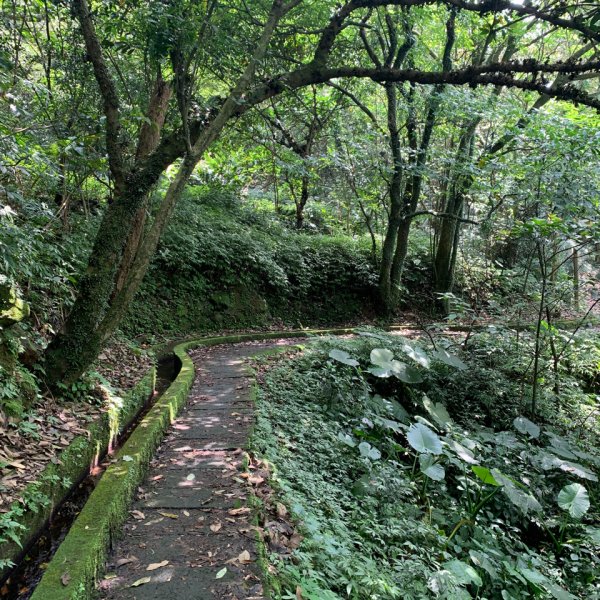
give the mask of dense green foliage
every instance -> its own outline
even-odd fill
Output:
[[[278,499],[288,506],[304,540],[290,558],[272,557],[276,565],[275,598],[293,598],[298,585],[305,599],[478,598],[597,598],[599,590],[598,468],[600,464],[599,431],[592,423],[598,383],[588,375],[597,372],[598,340],[584,335],[571,350],[559,380],[571,393],[551,403],[552,383],[547,381],[537,424],[522,416],[527,404],[522,383],[513,376],[522,372],[524,349],[534,341],[523,333],[519,349],[508,343],[509,332],[486,333],[472,337],[466,350],[457,355],[456,340],[436,338],[437,347],[367,330],[358,339],[349,341],[329,340],[276,364],[267,374],[259,399],[254,449],[272,464]]]
[[[372,302],[376,276],[367,245],[346,236],[328,236],[292,232],[271,212],[257,212],[251,203],[245,203],[228,192],[194,187],[181,202],[165,234],[141,291],[133,305],[125,325],[126,331],[133,335],[166,333],[171,336],[224,328],[263,326],[277,321],[286,325],[344,322],[362,316]]]

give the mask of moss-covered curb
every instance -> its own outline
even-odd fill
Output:
[[[120,528],[128,514],[128,509],[138,485],[142,481],[152,457],[164,434],[185,402],[194,379],[194,364],[186,353],[193,348],[222,344],[316,335],[353,333],[351,329],[334,329],[273,332],[212,337],[184,342],[175,347],[174,352],[181,362],[181,369],[177,377],[164,394],[148,412],[115,456],[115,462],[107,469],[48,566],[43,577],[32,595],[31,600],[85,600],[93,597],[98,573],[102,569],[111,538]]]
[[[108,412],[104,414],[100,420],[87,428],[88,434],[75,437],[68,446],[59,454],[57,463],[49,463],[42,472],[36,481],[29,484],[22,494],[23,502],[12,503],[9,513],[12,519],[24,527],[18,531],[21,545],[11,541],[3,542],[0,546],[0,559],[16,562],[36,537],[38,532],[49,519],[57,507],[69,493],[73,485],[88,474],[91,466],[104,454],[111,443],[126,428],[154,391],[156,371],[153,366],[148,373],[122,398],[114,398],[113,403]],[[6,575],[11,569],[0,570],[0,578]]]

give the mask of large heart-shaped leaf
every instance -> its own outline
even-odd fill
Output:
[[[449,353],[443,349],[439,349],[432,354],[433,358],[448,365],[461,370],[467,370],[467,365],[455,355]]]
[[[443,466],[435,462],[435,459],[432,454],[420,454],[419,459],[420,471],[426,475],[426,476],[435,481],[442,481],[445,477],[445,471]]]
[[[493,477],[503,486],[503,491],[512,503],[520,509],[525,514],[532,512],[542,512],[542,507],[538,500],[530,494],[525,491],[520,485],[496,469],[492,470]]]
[[[479,466],[472,466],[471,468],[474,473],[484,484],[491,485],[496,487],[500,487],[501,485],[494,477],[489,469],[485,467]]]
[[[329,353],[329,357],[336,361],[349,366],[355,367],[359,365],[359,362],[351,357],[348,353],[342,350],[338,349],[332,349]]]
[[[358,445],[361,456],[362,456],[371,460],[379,460],[381,457],[381,452],[376,448],[372,446],[367,442],[362,442]]]
[[[393,367],[392,372],[394,376],[402,382],[411,384],[423,382],[423,379],[420,373],[416,368],[401,362],[395,360],[392,361]]]
[[[425,394],[423,397],[423,404],[425,408],[433,418],[440,426],[444,428],[453,421],[452,420],[444,405],[441,403],[433,403]]]
[[[483,585],[483,581],[475,569],[469,565],[457,559],[454,559],[443,564],[444,568],[451,572],[455,577],[458,583],[462,585],[467,585],[472,583],[479,587]]]
[[[389,368],[390,364],[393,359],[393,353],[388,349],[380,348],[376,348],[371,351],[370,356],[371,363],[380,367],[385,368]]]
[[[558,495],[558,503],[561,509],[566,510],[574,519],[579,519],[590,509],[590,502],[588,493],[585,487],[578,483],[573,483],[562,488]]]
[[[447,439],[447,444],[461,460],[469,464],[477,464],[478,462],[473,453],[473,452],[456,441],[451,439]]]
[[[401,347],[403,352],[413,360],[428,370],[430,367],[430,360],[427,354],[421,347],[416,344],[411,344],[405,341]]]
[[[540,432],[540,427],[528,419],[522,416],[520,416],[514,419],[513,424],[520,433],[529,435],[533,439],[539,438]]]
[[[430,429],[426,426],[420,423],[414,423],[409,429],[407,433],[407,438],[410,446],[420,453],[438,455],[442,453],[442,446],[440,438]]]

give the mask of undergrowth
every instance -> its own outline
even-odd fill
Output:
[[[361,337],[348,341],[333,339],[319,342],[297,358],[282,360],[267,372],[259,397],[257,427],[252,441],[254,451],[273,465],[276,496],[288,507],[305,539],[290,558],[270,556],[277,573],[273,598],[316,600],[338,599],[501,598],[505,600],[527,598],[600,598],[600,577],[597,472],[600,460],[592,418],[587,435],[568,425],[570,408],[557,410],[548,381],[544,412],[531,419],[523,416],[528,403],[524,382],[514,379],[523,359],[510,352],[507,339],[494,341],[486,334],[469,339],[466,351],[457,352],[449,340],[437,339],[436,347],[366,330]],[[582,387],[592,363],[589,350],[577,361],[573,352],[565,362],[561,382],[578,377]],[[565,400],[565,406],[586,400],[585,390],[578,397]],[[576,344],[589,344],[584,335]],[[499,363],[506,363],[506,369],[495,370]],[[497,358],[490,350],[499,346]]]

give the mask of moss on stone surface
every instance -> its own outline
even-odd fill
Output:
[[[21,532],[21,546],[11,541],[0,544],[0,559],[15,561],[36,535],[39,530],[70,491],[72,485],[86,475],[97,460],[107,449],[114,436],[122,431],[132,420],[154,390],[156,370],[153,368],[98,422],[88,427],[89,434],[75,437],[68,446],[59,455],[59,464],[49,463],[36,482],[28,485],[23,494],[23,498],[38,498],[40,502],[22,504],[14,503],[10,508],[16,512],[15,518],[24,528]],[[6,573],[9,569],[0,572],[0,576]]]

